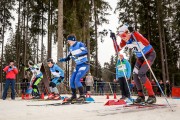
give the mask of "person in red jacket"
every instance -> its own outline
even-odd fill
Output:
[[[11,91],[12,91],[11,95],[11,99],[14,100],[15,100],[15,83],[16,75],[18,74],[18,70],[14,64],[14,62],[15,61],[11,60],[9,65],[4,68],[3,71],[6,72],[6,79],[5,86],[3,94],[2,99],[5,100],[7,96],[7,92],[9,88],[9,85],[11,85]]]

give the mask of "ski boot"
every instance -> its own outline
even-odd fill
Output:
[[[147,100],[146,101],[147,104],[151,104],[156,103],[156,98],[153,94],[153,96],[149,96]]]
[[[50,100],[54,98],[54,93],[50,93],[49,95],[48,93],[48,99]]]
[[[34,93],[34,95],[32,99],[40,99],[40,94],[38,93]]]
[[[138,96],[137,99],[134,100],[134,103],[143,104],[145,103],[145,96]]]
[[[126,96],[122,95],[123,96],[119,99],[121,100],[125,100],[126,98]]]
[[[66,99],[65,98],[62,104],[72,103],[70,104],[72,104],[76,102],[76,96],[71,96],[70,98]]]
[[[40,97],[41,96],[37,95],[32,98],[33,99],[40,99]]]
[[[84,95],[80,95],[78,99],[77,97],[77,103],[84,103],[85,101],[85,96]]]
[[[62,98],[57,94],[55,94],[53,100],[60,100]]]
[[[133,104],[134,103],[134,99],[130,97],[127,97],[125,100],[126,103],[129,104]]]

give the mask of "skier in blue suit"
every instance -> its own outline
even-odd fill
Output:
[[[65,62],[70,60],[71,58],[75,61],[76,65],[76,66],[71,76],[70,82],[70,86],[72,91],[72,96],[68,99],[66,100],[69,102],[76,101],[80,101],[80,102],[85,100],[84,92],[83,91],[83,87],[80,81],[81,77],[82,79],[88,71],[89,69],[89,64],[87,64],[88,60],[87,53],[88,55],[87,47],[86,49],[85,45],[81,42],[76,41],[76,36],[72,34],[67,36],[67,41],[70,46],[69,49],[69,53],[67,57],[65,58],[60,58],[59,61],[61,62]],[[77,99],[76,92],[76,88],[78,88],[80,96]]]
[[[47,60],[48,65],[50,69],[50,71],[53,77],[52,78],[50,82],[49,87],[51,92],[48,96],[48,99],[52,99],[56,100],[60,99],[59,92],[56,86],[63,82],[64,80],[64,72],[58,65],[53,62],[53,58],[52,60],[51,58]]]

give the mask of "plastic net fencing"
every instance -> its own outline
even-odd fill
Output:
[[[90,86],[90,91],[92,95],[108,95],[106,94],[113,95],[115,92],[117,95],[121,95],[120,85],[118,83],[110,82],[95,82],[93,86]],[[15,86],[15,90],[16,96],[21,96],[21,94],[26,92],[29,87],[29,83],[16,83]],[[69,84],[65,82],[64,82],[57,86],[60,94],[71,94],[71,90]],[[38,84],[38,88],[41,94],[42,93],[47,94],[44,86],[43,82],[42,82]],[[135,85],[129,84],[129,88],[130,88],[132,96],[133,95],[137,95],[137,90]],[[160,95],[159,87],[157,85],[153,85],[153,90],[155,93],[155,95]],[[82,83],[84,90],[85,95],[87,92],[87,87],[83,81]],[[0,84],[1,89],[2,89],[1,93],[1,97],[4,90],[5,84],[4,82],[1,86]],[[11,94],[11,86],[10,84],[8,91],[8,96],[12,95]],[[147,94],[147,92],[144,88],[144,92],[146,96]],[[165,95],[166,94],[166,90],[164,90]],[[78,94],[78,89],[77,92]]]
[[[90,90],[92,95],[104,95],[108,94],[111,95],[115,93],[117,94],[121,94],[120,87],[121,86],[117,83],[111,82],[95,82],[93,86],[90,86]],[[15,83],[15,88],[16,96],[21,96],[21,94],[26,92],[29,87],[29,82],[27,83]],[[68,84],[65,82],[64,82],[57,86],[57,87],[61,95],[62,94],[71,94],[71,90],[69,84]],[[45,90],[45,88],[43,82],[42,82],[38,84],[38,88],[41,94],[42,93],[47,94]],[[131,88],[131,92],[134,96],[136,93],[136,91],[134,87],[129,87]],[[87,86],[82,82],[83,87],[84,89],[84,93],[87,93]],[[8,96],[12,95],[11,94],[11,86],[10,84],[8,91]],[[1,95],[3,93],[5,85],[5,83],[4,83],[1,85],[2,89]]]

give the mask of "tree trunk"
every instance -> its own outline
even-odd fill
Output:
[[[163,47],[162,36],[162,28],[161,21],[161,17],[160,17],[162,12],[161,11],[161,0],[158,0],[157,3],[157,11],[158,23],[159,35],[160,43],[161,57],[162,69],[162,73],[163,81],[165,84],[166,75],[165,77],[165,72],[164,57]]]
[[[94,12],[95,26],[95,36],[96,46],[96,50],[95,48],[96,52],[96,58],[95,65],[98,66],[98,44],[97,31],[97,15],[96,4],[95,0],[94,1]],[[96,78],[98,75],[98,69],[96,69],[95,74]]]
[[[134,18],[135,30],[137,30],[137,20],[136,7],[136,0],[133,0],[134,5],[133,6]]]
[[[4,5],[3,10],[4,8],[3,13],[2,19],[3,17],[2,24],[2,46],[1,57],[0,61],[1,59],[1,73],[0,71],[1,75],[0,78],[1,76],[1,83],[3,83],[3,72],[2,71],[3,67],[3,63],[4,59],[3,60],[4,56],[4,52],[3,54],[4,48],[4,41],[5,27],[4,29],[5,25],[5,21],[4,23],[5,19],[4,21],[5,17],[5,2]],[[0,88],[2,88],[1,86]]]
[[[44,47],[43,40],[44,32],[43,31],[44,27],[43,29],[44,21],[44,16],[43,18],[44,14],[43,10],[44,12],[43,1],[42,4],[42,26],[41,24],[42,30],[42,31],[41,35],[42,33],[41,38],[41,60],[42,62],[44,58],[44,54],[43,45]]]
[[[52,41],[51,40],[51,24],[50,26],[51,20],[51,0],[49,0],[48,13],[48,52],[47,59],[50,58],[51,58],[51,47],[52,49],[51,45]]]
[[[63,58],[63,0],[58,0],[58,34],[57,49],[57,59],[62,58]],[[63,64],[62,63],[58,63],[58,65],[62,68],[63,68]]]
[[[168,64],[167,55],[166,46],[165,35],[164,30],[164,26],[162,30],[163,40],[164,51],[165,61],[165,67],[166,71],[165,69],[166,73],[166,80],[169,80],[169,72],[168,67],[169,69]]]

